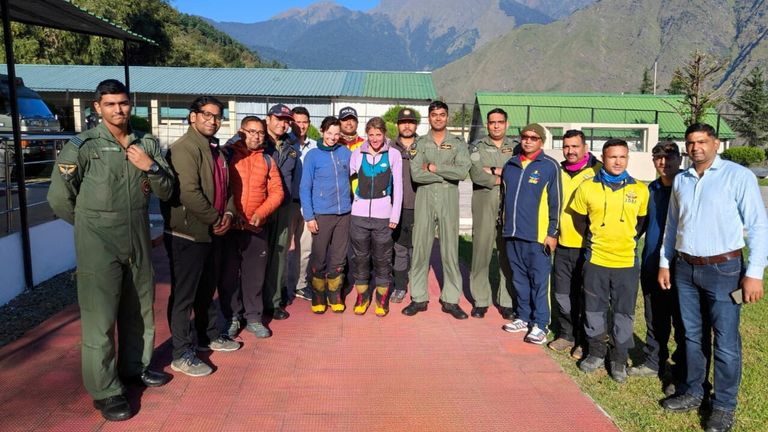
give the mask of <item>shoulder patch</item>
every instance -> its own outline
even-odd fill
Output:
[[[69,141],[77,147],[80,148],[85,141],[82,137],[78,135],[71,138]]]
[[[469,144],[469,146],[468,148],[470,153],[475,153],[479,151],[478,146],[477,148],[476,144]]]
[[[77,164],[67,164],[59,163],[58,165],[59,171],[61,176],[64,181],[69,182],[74,176],[77,170]]]

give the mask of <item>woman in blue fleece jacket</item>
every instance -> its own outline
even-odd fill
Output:
[[[321,314],[325,312],[327,303],[334,312],[340,313],[344,311],[344,304],[340,298],[349,239],[349,234],[351,203],[351,193],[349,177],[349,165],[351,153],[346,147],[338,144],[340,133],[340,122],[336,117],[328,116],[321,122],[322,141],[318,142],[317,147],[308,152],[305,158],[300,186],[300,199],[304,218],[313,237],[310,259],[312,295],[312,311]]]

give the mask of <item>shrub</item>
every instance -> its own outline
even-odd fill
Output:
[[[761,162],[766,158],[765,151],[759,148],[742,146],[740,147],[732,147],[722,152],[721,157],[739,164],[745,166]]]
[[[319,131],[315,126],[310,124],[310,125],[307,131],[307,137],[314,140],[318,141],[322,139],[322,135]]]

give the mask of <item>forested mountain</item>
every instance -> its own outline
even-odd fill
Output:
[[[470,53],[476,48],[522,24],[551,22],[553,18],[516,0],[381,0],[380,5],[368,12],[353,11],[331,2],[318,2],[304,9],[291,9],[267,21],[255,23],[211,22],[215,27],[229,34],[245,45],[263,54],[266,58],[275,59],[291,67],[317,69],[431,70]],[[568,0],[572,2],[584,3],[592,0]],[[544,4],[559,0],[538,0]]]
[[[223,67],[279,67],[280,63],[263,61],[258,55],[224,33],[217,30],[201,18],[180,13],[165,0],[143,0],[108,2],[97,0],[71,0],[74,4],[157,42],[156,46],[145,44],[138,46],[130,45],[130,63],[137,65]],[[16,23],[12,23],[15,59],[17,63],[114,65],[122,63],[123,47],[120,41]],[[0,55],[0,61],[4,62],[4,51]]]

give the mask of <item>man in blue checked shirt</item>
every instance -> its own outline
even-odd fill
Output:
[[[714,332],[714,394],[712,398],[712,410],[705,424],[707,431],[729,431],[733,425],[742,364],[741,343],[739,329],[741,302],[754,303],[764,296],[762,277],[768,258],[768,220],[755,176],[745,168],[720,158],[717,153],[720,144],[715,131],[710,125],[696,123],[686,129],[686,148],[693,166],[675,177],[660,260],[659,283],[662,289],[669,289],[671,285],[669,266],[675,260],[675,281],[677,285],[682,319],[686,334],[687,378],[684,388],[676,395],[663,401],[662,405],[666,410],[682,412],[700,408],[705,395],[706,359],[702,349],[702,309],[709,314]],[[742,257],[745,233],[750,252],[746,266]]]

